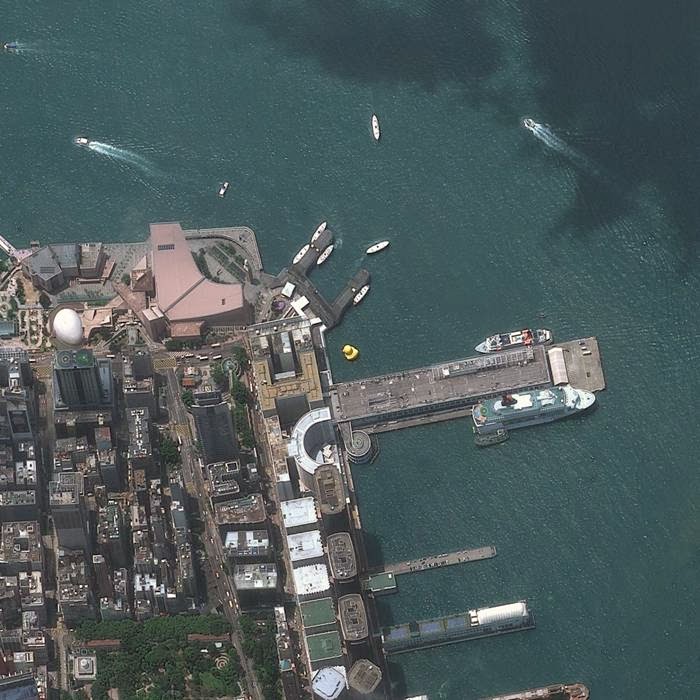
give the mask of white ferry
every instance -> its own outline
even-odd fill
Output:
[[[390,244],[389,240],[385,240],[374,244],[366,250],[366,254],[369,255],[377,253],[387,248]]]
[[[373,113],[372,117],[371,122],[373,136],[376,141],[379,141],[381,135],[379,121],[377,115]]]
[[[308,251],[310,248],[310,244],[306,244],[295,256],[293,260],[293,264],[297,264],[304,256]]]
[[[334,249],[334,245],[330,244],[327,248],[325,248],[319,257],[316,264],[319,265],[323,264],[330,256]]]
[[[507,333],[498,333],[488,337],[481,343],[474,348],[477,352],[487,354],[485,353],[497,352],[517,347],[546,344],[552,341],[552,331],[545,329],[534,329],[525,328],[525,329],[514,331]]]
[[[364,298],[370,289],[370,285],[366,284],[356,294],[353,299],[353,304],[358,305]]]
[[[327,226],[327,222],[323,221],[317,228],[311,238],[311,243],[313,244],[318,238],[321,234],[325,230]]]

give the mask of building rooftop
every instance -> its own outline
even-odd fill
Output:
[[[325,464],[315,470],[314,477],[321,512],[325,515],[334,515],[345,509],[345,491],[341,474],[339,468],[334,464]]]
[[[319,530],[311,530],[313,531],[304,532],[287,536],[287,544],[292,562],[321,557],[323,556],[323,547]]]
[[[332,599],[329,597],[301,602],[299,606],[302,617],[303,627],[307,629],[335,623],[336,617]]]
[[[251,330],[248,335],[252,350],[252,366],[256,381],[261,408],[264,413],[276,411],[276,400],[292,396],[305,396],[311,405],[322,401],[322,388],[311,335],[311,324],[306,320],[281,321],[270,328],[261,326]],[[283,368],[276,360],[279,356],[292,354],[295,358],[295,371],[279,372]],[[294,353],[279,352],[279,335],[283,332],[288,333]]]
[[[325,564],[313,564],[294,569],[293,574],[296,592],[299,597],[308,596],[330,590],[330,583],[327,568]]]
[[[224,545],[228,553],[235,556],[265,556],[269,553],[270,544],[268,534],[266,530],[248,530],[246,531],[235,531],[226,533]]]
[[[334,579],[345,580],[352,578],[357,574],[357,563],[355,553],[350,534],[347,532],[341,532],[330,535],[327,539],[329,562],[331,573]]]
[[[36,491],[32,490],[21,490],[17,491],[6,491],[0,492],[0,507],[4,506],[19,505],[34,505],[36,502]]]
[[[0,546],[0,565],[4,563],[30,563],[38,566],[42,560],[42,556],[39,523],[34,521],[2,523]]]
[[[306,639],[310,660],[315,662],[334,659],[342,655],[342,650],[340,637],[337,631],[323,633],[314,635],[307,635]]]
[[[218,284],[206,279],[199,270],[192,256],[191,250],[180,224],[176,222],[150,224],[152,252],[152,262],[158,305],[164,314],[172,321],[204,320],[208,317],[239,310],[244,306],[243,289],[242,284]]]
[[[235,566],[233,576],[234,584],[237,590],[268,590],[277,588],[278,579],[277,570],[275,564],[266,563],[264,564],[243,564]]]
[[[354,642],[360,641],[368,636],[369,631],[366,610],[361,594],[349,594],[338,599],[338,607],[339,615],[343,636],[347,641]]]
[[[381,670],[378,666],[367,659],[359,659],[352,666],[348,674],[348,682],[350,687],[362,694],[366,695],[372,693],[378,686],[382,679],[382,674]]]
[[[287,529],[316,523],[317,517],[315,503],[313,497],[306,497],[282,502],[281,509],[284,524]]]
[[[263,498],[261,494],[252,494],[246,497],[214,504],[215,519],[218,525],[229,524],[249,524],[263,522],[266,518],[266,513]]]

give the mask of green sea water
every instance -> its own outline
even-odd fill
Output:
[[[317,275],[319,286],[332,295],[360,265],[368,265],[373,277],[371,294],[328,338],[336,379],[364,376],[467,355],[486,334],[527,324],[546,324],[559,339],[598,335],[608,384],[592,414],[515,434],[502,446],[478,451],[466,420],[384,435],[378,462],[354,470],[371,556],[386,562],[468,546],[497,545],[497,559],[400,578],[400,594],[381,600],[381,618],[387,624],[528,598],[537,620],[536,630],[395,657],[396,692],[459,700],[554,682],[585,681],[597,700],[693,699],[700,684],[698,633],[700,542],[697,406],[700,397],[698,291],[700,50],[698,3],[511,1],[488,2],[368,0],[354,2],[205,0],[197,2],[30,0],[3,4],[0,41],[18,41],[19,52],[0,54],[0,231],[13,241],[141,240],[151,221],[178,220],[192,228],[245,224],[256,230],[268,271],[285,266],[321,220],[327,219],[339,246]],[[518,125],[524,115],[548,124],[556,137],[548,146]],[[102,153],[74,147],[72,137],[83,134],[108,146]],[[387,237],[393,244],[387,253],[365,260],[366,245]],[[347,341],[361,348],[361,361],[344,364],[339,349]],[[374,111],[381,117],[382,141],[375,145],[368,120]],[[215,197],[221,180],[232,181],[227,198]]]

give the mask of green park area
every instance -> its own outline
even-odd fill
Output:
[[[170,617],[159,617],[141,623],[130,620],[99,622],[86,621],[75,631],[78,639],[85,642],[100,639],[121,640],[121,650],[109,652],[98,652],[96,681],[92,685],[91,694],[92,700],[107,700],[109,688],[118,688],[120,700],[163,700],[174,698],[206,698],[238,695],[242,672],[237,654],[229,641],[218,642],[196,639],[188,640],[188,635],[219,635],[223,637],[230,633],[230,624],[222,617],[206,615],[181,615]]]

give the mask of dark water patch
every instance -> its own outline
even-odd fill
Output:
[[[432,93],[443,82],[461,83],[480,93],[479,82],[494,72],[499,64],[498,43],[483,27],[481,6],[477,3],[465,3],[460,0],[445,0],[427,3],[418,8],[386,2],[360,2],[328,3],[321,0],[286,0],[264,3],[253,0],[244,3],[236,10],[246,21],[261,27],[276,41],[283,43],[293,54],[314,57],[324,69],[337,76],[367,83],[390,82],[415,82]]]

